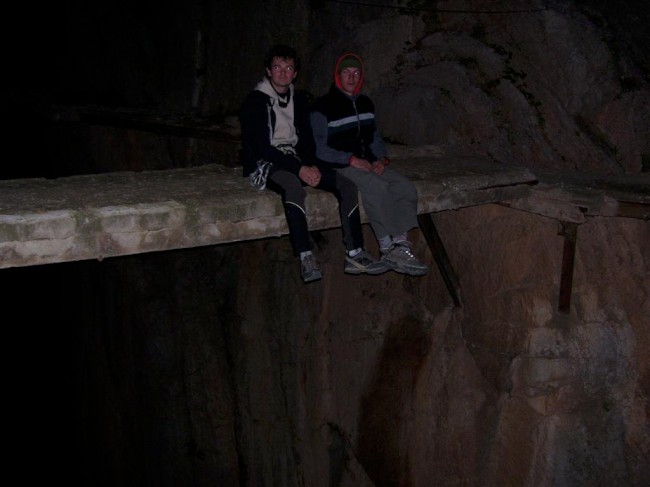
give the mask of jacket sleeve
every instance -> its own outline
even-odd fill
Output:
[[[375,115],[375,127],[373,136],[373,140],[370,144],[370,149],[375,157],[375,160],[379,159],[383,157],[387,157],[387,149],[383,139],[379,131],[377,122],[376,113]]]
[[[313,165],[317,163],[316,156],[316,151],[310,119],[309,107],[306,97],[300,92],[296,92],[294,100],[294,120],[298,136],[297,152],[304,165]]]
[[[240,111],[240,118],[244,172],[245,177],[256,169],[256,161],[265,160],[273,163],[274,167],[289,171],[297,175],[302,165],[300,159],[285,154],[271,145],[270,118],[267,96],[260,92],[253,92],[245,99]]]
[[[348,166],[350,157],[352,156],[352,152],[345,152],[336,150],[328,145],[328,131],[327,120],[324,114],[318,111],[311,112],[311,127],[313,132],[313,136],[316,147],[316,156],[317,158],[334,166],[341,167]]]

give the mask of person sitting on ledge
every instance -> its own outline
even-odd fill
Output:
[[[316,156],[356,184],[361,194],[363,205],[380,247],[381,261],[397,272],[420,277],[428,272],[428,266],[415,257],[412,251],[412,245],[407,238],[407,231],[418,227],[417,216],[418,193],[414,185],[405,177],[389,166],[386,148],[376,123],[374,105],[370,98],[360,93],[363,83],[363,60],[355,54],[349,52],[338,59],[334,72],[334,81],[328,93],[317,99],[311,113],[311,123],[316,145]]]
[[[309,120],[309,109],[306,97],[294,89],[293,83],[300,69],[300,61],[295,50],[289,46],[277,45],[270,49],[264,59],[265,76],[245,99],[240,110],[240,119],[242,134],[243,175],[250,178],[251,184],[261,190],[268,188],[281,196],[294,252],[300,257],[302,278],[305,283],[322,279],[322,272],[314,254],[307,223],[305,202],[306,194],[304,185],[327,191],[334,194],[338,202],[344,242],[346,249],[344,272],[351,274],[365,274],[376,275],[390,270],[385,264],[374,259],[364,249],[357,188],[352,181],[316,160],[314,143]]]

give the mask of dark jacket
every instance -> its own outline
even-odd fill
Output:
[[[375,108],[370,98],[364,95],[359,95],[350,98],[333,84],[328,93],[317,100],[313,108],[313,112],[323,114],[327,124],[327,147],[342,152],[373,162],[385,154],[375,154],[373,149],[375,140],[378,135],[375,119]],[[321,152],[319,145],[317,154],[320,159],[339,165],[341,161],[334,161],[328,156],[326,151]],[[326,130],[320,125],[313,130]]]
[[[273,163],[271,172],[281,168],[297,175],[302,165],[315,165],[315,149],[309,119],[309,111],[308,102],[305,95],[293,89],[294,117],[294,123],[298,137],[298,142],[295,148],[298,157],[286,154],[271,145],[271,136],[275,126],[275,114],[271,108],[271,97],[256,89],[246,97],[241,107],[239,115],[242,134],[242,145],[241,162],[243,166],[243,175],[247,176],[257,168],[257,161],[264,160]]]

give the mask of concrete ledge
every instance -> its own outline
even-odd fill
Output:
[[[607,176],[577,173],[537,172],[538,183],[528,197],[501,202],[501,204],[520,210],[553,218],[565,222],[580,224],[585,222],[588,217],[596,216],[629,218],[650,220],[650,174],[644,173]]]
[[[211,245],[286,235],[288,231],[280,199],[272,192],[254,190],[241,175],[241,169],[212,164],[198,167],[165,171],[122,172],[55,179],[31,179],[0,181],[0,268],[35,265],[93,259]],[[503,165],[475,158],[444,157],[420,147],[403,149],[393,160],[394,167],[411,179],[419,191],[419,213],[424,214],[490,203],[496,203],[567,222],[582,223],[587,217],[596,215],[650,219],[650,178],[647,174],[611,177],[549,173],[536,176],[524,167]],[[335,228],[340,225],[335,198],[330,194],[308,188],[307,208],[311,230]],[[367,221],[362,205],[362,222]]]
[[[169,250],[280,236],[288,233],[280,198],[270,191],[259,192],[249,186],[240,169],[213,164],[198,167],[165,171],[123,172],[70,177],[50,180],[36,179],[0,181],[0,268],[104,258],[148,252]],[[420,195],[419,213],[428,213],[482,204],[521,199],[531,195],[531,186],[537,178],[525,168],[503,165],[472,158],[445,159],[418,154],[409,154],[409,160],[394,158],[393,165],[414,182]],[[312,230],[321,230],[340,226],[336,202],[332,195],[308,188],[308,221]],[[362,220],[367,221],[362,208]]]
[[[167,171],[125,172],[71,177],[51,180],[39,179],[0,181],[0,268],[82,260],[209,245],[285,235],[288,231],[279,197],[268,191],[259,192],[249,186],[240,169],[216,165]],[[419,212],[427,213],[527,196],[536,177],[524,168],[509,167],[473,159],[448,160],[417,156],[407,162],[394,160],[395,167],[413,180],[420,194]],[[335,199],[327,193],[308,188],[308,221],[312,230],[321,230],[340,226]],[[362,208],[362,220],[367,221]]]

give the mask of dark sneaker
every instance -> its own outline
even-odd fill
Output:
[[[382,255],[381,261],[383,262],[397,272],[414,276],[421,276],[427,274],[428,270],[428,266],[416,258],[412,252],[410,244],[407,242],[403,242],[395,245]]]
[[[356,275],[361,274],[377,275],[386,272],[392,268],[385,263],[374,259],[369,253],[363,250],[353,257],[346,255],[344,270],[345,273]]]
[[[311,254],[304,257],[301,261],[301,275],[304,282],[306,283],[322,279],[322,273],[317,261],[313,254]]]

